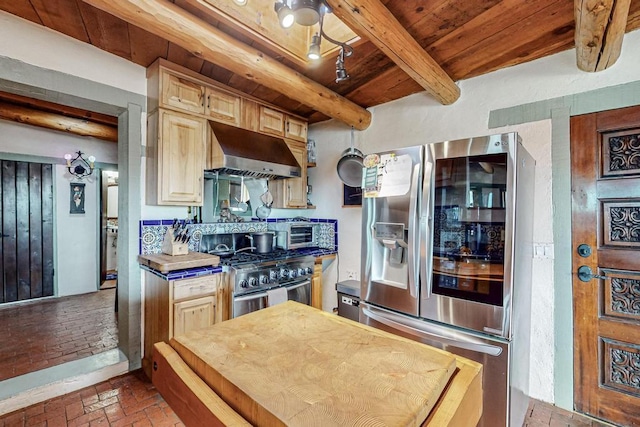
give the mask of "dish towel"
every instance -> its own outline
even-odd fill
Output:
[[[267,306],[273,306],[280,303],[286,302],[288,299],[287,291],[286,287],[281,287],[279,288],[267,290]]]

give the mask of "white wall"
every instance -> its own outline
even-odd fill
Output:
[[[370,109],[373,117],[371,126],[364,131],[356,133],[354,145],[365,153],[435,142],[510,131],[519,131],[526,148],[537,161],[535,197],[536,202],[534,242],[553,244],[553,230],[551,192],[551,129],[550,120],[498,129],[488,129],[489,112],[494,110],[635,81],[639,79],[640,56],[634,54],[640,47],[640,32],[636,31],[625,36],[622,53],[617,64],[608,70],[592,74],[579,71],[575,65],[575,52],[571,50],[535,61],[459,82],[462,97],[452,105],[442,106],[423,92]],[[309,137],[316,141],[318,156],[317,167],[309,172],[319,216],[330,216],[339,219],[340,279],[346,278],[346,271],[360,269],[360,209],[342,209],[341,184],[334,169],[341,152],[349,146],[349,127],[333,121],[311,125]],[[532,327],[530,396],[554,403],[554,386],[553,259],[534,259],[533,310],[535,317]],[[335,293],[328,285],[324,290],[326,300],[333,300]]]
[[[99,258],[99,223],[98,188],[95,174],[81,181],[72,178],[64,165],[64,153],[73,153],[79,150],[88,155],[94,155],[99,163],[117,163],[117,144],[96,139],[77,136],[67,133],[54,131],[3,120],[0,120],[0,153],[8,153],[50,158],[62,164],[56,164],[54,170],[54,219],[55,275],[54,279],[56,296],[63,296],[90,292],[98,290]],[[85,214],[70,214],[70,182],[85,182]]]
[[[145,68],[60,33],[17,17],[6,12],[0,10],[0,55],[16,59],[37,66],[73,75],[139,94],[146,94],[146,73]]]
[[[71,178],[66,168],[62,165],[56,165],[54,169],[55,220],[56,252],[55,282],[57,286],[56,296],[65,296],[93,292],[99,289],[97,275],[100,270],[99,259],[100,242],[98,236],[100,223],[99,219],[98,198],[99,187],[95,179],[90,181],[86,180],[82,181]],[[70,184],[72,183],[85,183],[85,214],[70,214]]]

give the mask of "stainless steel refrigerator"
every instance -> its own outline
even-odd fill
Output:
[[[528,404],[529,365],[531,310],[531,282],[534,161],[523,147],[516,132],[431,144],[366,155],[364,160],[363,187],[363,227],[360,322],[447,350],[483,364],[484,407],[480,427],[521,426]]]

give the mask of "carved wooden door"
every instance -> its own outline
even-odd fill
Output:
[[[571,121],[572,201],[572,246],[574,318],[574,404],[577,411],[621,425],[640,425],[640,106],[573,117]]]

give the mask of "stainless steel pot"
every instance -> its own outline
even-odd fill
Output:
[[[361,151],[352,147],[352,148],[345,150],[342,154],[337,166],[337,173],[342,182],[347,185],[353,187],[360,187],[362,178],[363,155]]]
[[[274,245],[274,232],[261,232],[259,233],[254,233],[246,236],[252,241],[251,246],[255,248],[255,253],[269,253],[273,251]]]
[[[354,134],[354,130],[352,126],[351,131],[351,141],[350,148],[343,152],[337,164],[337,172],[340,179],[346,185],[353,187],[361,187],[363,160],[364,157],[362,152],[353,146]]]

